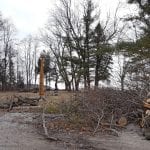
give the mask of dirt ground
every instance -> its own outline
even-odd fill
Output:
[[[122,131],[119,136],[119,137],[107,135],[99,135],[95,136],[83,135],[75,135],[62,133],[60,132],[56,134],[60,137],[61,137],[62,141],[54,142],[52,142],[48,140],[43,136],[38,133],[36,125],[37,123],[35,118],[40,114],[32,113],[7,113],[1,112],[0,117],[0,150],[68,150],[82,150],[86,149],[93,150],[149,150],[150,145],[150,141],[145,140],[143,136],[137,133],[140,133],[138,128],[133,125],[129,125],[126,130]]]
[[[39,118],[40,114],[34,111],[29,112],[25,112],[17,110],[17,111],[8,112],[0,111],[0,150],[150,150],[150,141],[145,140],[140,129],[136,126],[132,124],[128,125],[125,129],[119,132],[119,136],[107,135],[98,134],[94,136],[84,133],[76,133],[69,131],[64,132],[60,130],[54,132],[50,132],[50,136],[59,137],[60,141],[51,141],[45,138],[41,133],[43,133],[42,128],[39,128],[41,122]],[[53,97],[50,92],[47,96],[49,101],[56,101],[69,99],[70,95],[63,92],[57,96]],[[11,93],[0,93],[0,102],[8,100],[15,93],[9,92]],[[18,93],[16,94],[34,97],[39,94],[27,93]],[[51,117],[53,118],[57,117],[51,113]]]

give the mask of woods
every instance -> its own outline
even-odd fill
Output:
[[[13,143],[14,148],[35,149],[54,149],[60,146],[58,149],[130,149],[135,150],[149,149],[149,143],[145,140],[150,140],[150,0],[113,0],[82,0],[78,1],[74,0],[57,0],[53,6],[52,1],[30,0],[30,2],[21,1],[17,0],[6,2],[7,0],[0,1],[0,8],[5,8],[5,4],[10,4],[12,9],[16,10],[16,14],[12,13],[12,18],[7,16],[8,11],[0,10],[0,123],[0,134],[0,147],[9,147]],[[4,132],[9,134],[3,139]],[[18,28],[20,23],[22,27],[22,31]],[[47,12],[47,16],[41,15]],[[45,24],[41,23],[45,18]],[[22,5],[26,11],[22,10]],[[41,27],[37,30],[33,28]],[[27,28],[31,28],[30,33],[29,31]],[[146,137],[144,142],[143,135]],[[13,17],[15,14],[18,18]],[[24,20],[28,20],[25,24]],[[48,6],[48,1],[51,6]]]
[[[149,73],[150,60],[149,49],[149,37],[150,39],[149,30],[150,26],[149,1],[130,0],[128,1],[129,5],[135,5],[138,9],[138,14],[128,14],[121,18],[118,17],[119,10],[121,6],[118,5],[113,15],[108,14],[105,19],[101,18],[100,7],[91,0],[83,1],[83,4],[78,3],[71,0],[60,0],[60,2],[56,7],[54,11],[50,13],[46,25],[40,30],[40,34],[36,36],[30,35],[19,41],[16,37],[16,29],[9,19],[4,18],[2,14],[0,16],[0,62],[0,86],[2,91],[22,88],[29,89],[37,88],[37,84],[39,84],[39,58],[42,53],[44,53],[45,59],[45,66],[44,70],[45,78],[45,85],[50,88],[53,81],[54,85],[52,88],[59,89],[60,83],[65,85],[65,89],[69,91],[74,90],[78,91],[82,87],[87,88],[100,87],[104,85],[108,87],[117,87],[122,90],[127,89],[133,89],[143,91],[149,91]],[[126,31],[133,33],[128,39],[122,37],[126,36]],[[76,7],[80,8],[80,12],[76,11]],[[115,57],[119,58],[117,62],[114,61]],[[43,52],[42,49],[46,49]]]

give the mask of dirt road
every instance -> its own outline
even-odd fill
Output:
[[[33,124],[34,120],[33,118],[38,114],[30,113],[0,113],[0,150],[86,150],[84,149],[93,150],[149,150],[150,148],[150,141],[147,141],[143,139],[143,137],[137,134],[134,126],[129,126],[127,130],[121,133],[119,137],[111,136],[94,136],[96,137],[89,136],[82,137],[86,139],[88,145],[89,146],[85,147],[84,142],[78,140],[78,147],[76,146],[68,146],[63,143],[65,142],[51,142],[45,139],[44,138],[43,136],[38,134],[36,128]],[[64,139],[66,138],[67,134],[66,136],[65,134]],[[93,146],[90,147],[89,144]]]
[[[48,141],[44,139],[44,137],[39,135],[37,132],[36,128],[32,125],[30,124],[34,121],[33,120],[34,115],[31,113],[4,113],[6,114],[1,114],[0,121],[0,150],[59,150],[57,149],[60,147],[56,148],[56,145],[54,145]]]
[[[145,140],[143,136],[141,136],[134,131],[128,130],[129,131],[125,131],[121,133],[119,137],[104,136],[100,136],[100,138],[95,137],[91,137],[90,140],[90,141],[94,141],[94,142],[97,146],[97,147],[102,149],[105,150],[150,150],[150,141]]]

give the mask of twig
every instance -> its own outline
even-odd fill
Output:
[[[13,108],[13,97],[11,97],[10,103],[8,111],[11,111]]]
[[[98,128],[99,128],[100,123],[104,116],[104,111],[102,109],[102,114],[100,118],[98,118],[98,122],[93,134],[95,134],[96,133]]]
[[[114,126],[113,127],[126,128],[126,127],[115,124],[103,123],[101,121],[101,125],[104,126],[112,126],[110,127]]]
[[[46,126],[45,113],[44,113],[46,109],[46,105],[43,109],[42,117],[43,127],[46,138],[52,141],[60,141],[60,139],[50,136],[49,135],[48,130]]]
[[[118,131],[112,128],[106,128],[105,130],[114,132],[116,135],[117,136],[121,135],[120,134]]]
[[[111,121],[110,128],[112,128],[112,125],[114,117],[113,112],[112,114]]]

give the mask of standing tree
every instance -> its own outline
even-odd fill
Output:
[[[33,37],[30,35],[28,36],[21,41],[20,48],[25,53],[22,56],[24,66],[25,66],[23,71],[25,72],[26,88],[29,90],[31,86],[32,80],[33,82],[34,70],[34,56],[33,41]]]
[[[114,28],[109,32],[107,25],[109,24],[109,18],[107,18],[106,25],[102,26],[99,20],[99,15],[95,15],[96,13],[96,9],[93,4],[92,0],[85,1],[82,6],[80,4],[81,11],[79,16],[79,12],[74,11],[74,6],[71,0],[67,1],[68,0],[60,0],[62,6],[58,6],[56,11],[52,18],[54,19],[49,21],[45,29],[45,33],[43,35],[43,42],[48,46],[50,50],[53,54],[57,63],[57,67],[59,71],[59,74],[65,83],[66,89],[70,90],[72,89],[79,90],[79,84],[83,81],[84,88],[90,88],[91,82],[95,80],[95,84],[97,87],[100,80],[107,80],[110,75],[109,71],[112,58],[111,57],[112,53],[111,52],[111,46],[110,42],[118,32],[116,17],[114,23],[110,26]]]
[[[92,17],[92,14],[94,10],[94,6],[91,0],[88,0],[86,4],[85,4],[83,20],[84,20],[84,36],[83,34],[84,42],[84,47],[82,55],[83,63],[84,72],[83,77],[84,75],[84,81],[85,87],[91,88],[90,87],[91,80],[90,77],[90,69],[92,66],[91,60],[92,50],[93,49],[92,44],[93,33],[92,24],[93,24],[95,20],[94,21],[94,17]]]
[[[8,88],[8,84],[9,86],[11,85],[15,85],[12,83],[15,83],[14,66],[13,58],[15,53],[14,50],[13,45],[15,33],[15,28],[13,24],[7,19],[3,19],[3,23],[1,23],[1,41],[0,39],[1,45],[1,52],[2,58],[1,56],[2,65],[1,63],[2,69],[1,67],[2,71],[2,75],[1,79],[2,85],[2,90],[6,90]]]
[[[130,43],[130,48],[127,50],[131,53],[136,57],[132,57],[132,62],[130,66],[131,69],[130,70],[131,78],[132,76],[131,80],[137,83],[136,89],[137,88],[150,90],[150,68],[149,69],[150,63],[150,40],[150,1],[148,0],[142,1],[144,0],[128,0],[128,3],[131,4],[135,4],[139,8],[139,12],[138,15],[129,16],[129,17],[125,20],[130,21],[134,24],[134,28],[139,29],[140,33],[139,36],[136,32],[136,41],[131,44]]]
[[[112,62],[112,58],[111,53],[112,49],[110,45],[106,39],[106,35],[104,34],[104,30],[99,22],[98,24],[95,28],[94,35],[94,43],[95,49],[94,51],[95,55],[94,53],[95,67],[95,86],[98,87],[100,79],[101,80],[106,80],[108,79],[110,75],[109,71],[110,69],[110,65]]]

